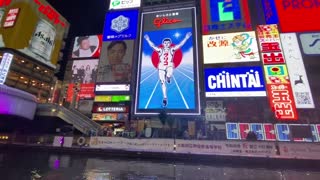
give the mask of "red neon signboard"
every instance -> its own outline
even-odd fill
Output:
[[[320,18],[320,1],[318,0],[274,0],[275,2],[276,7],[278,15],[280,27],[281,32],[296,32],[315,31],[319,31],[320,29],[319,16]]]
[[[10,5],[11,1],[12,0],[0,0],[0,7],[5,6],[6,6]]]
[[[282,51],[279,34],[278,30],[277,25],[260,25],[257,29],[258,36],[263,59],[265,73],[267,85],[267,90],[269,97],[269,103],[271,108],[274,113],[276,118],[280,120],[297,120],[298,116],[291,86],[290,87],[290,82],[284,57]]]
[[[66,26],[65,22],[63,22],[60,18],[60,14],[56,11],[49,5],[42,4],[39,0],[34,0],[35,3],[39,6],[38,11],[47,16],[47,18],[51,21],[56,25],[56,24],[60,24],[63,28],[64,27]]]
[[[170,25],[168,24],[174,24],[182,22],[182,20],[180,19],[175,18],[171,19],[167,18],[168,17],[165,17],[161,18],[155,18],[153,22],[154,25],[158,28],[159,28],[163,25],[166,24]]]

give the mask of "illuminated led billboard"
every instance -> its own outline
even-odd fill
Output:
[[[128,10],[124,11],[111,11],[106,14],[106,16],[103,35],[103,41],[112,41],[130,39],[135,39],[136,37],[138,25],[138,17],[139,11],[137,10]]]
[[[231,97],[266,96],[265,85],[263,77],[263,71],[261,67],[235,67],[233,68],[209,68],[205,69],[204,75],[205,79],[205,85],[206,97]]]
[[[4,5],[6,7],[0,9],[1,24],[0,25],[0,47],[14,49],[30,57],[47,66],[54,68],[57,63],[65,36],[68,31],[69,25],[67,21],[49,4],[44,0],[12,0],[8,1],[0,1],[0,5]]]
[[[135,8],[140,7],[141,3],[141,0],[110,0],[109,10],[114,9],[120,9]]]
[[[276,7],[279,20],[280,31],[283,32],[293,32],[320,31],[320,25],[319,21],[320,13],[320,4],[319,0],[269,0],[274,2],[276,6]]]
[[[212,35],[203,35],[203,40],[204,64],[225,63],[238,62],[251,62],[260,60],[256,37],[254,30],[249,32],[244,32],[232,33]]]
[[[201,0],[201,4],[202,26],[202,34],[211,34],[216,32],[214,31],[225,31],[236,30],[240,31],[245,30],[252,30],[249,10],[248,5],[248,0]]]
[[[99,58],[100,56],[100,52],[102,44],[102,35],[92,35],[90,36],[84,36],[76,37],[74,43],[72,53],[72,57],[73,59],[82,58]]]
[[[187,115],[200,113],[199,102],[199,94],[197,48],[197,36],[195,16],[195,8],[186,8],[182,9],[176,9],[163,11],[142,13],[142,18],[140,48],[136,88],[135,114],[157,114],[161,109],[165,108],[169,113]]]

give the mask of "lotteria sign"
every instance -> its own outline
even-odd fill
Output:
[[[279,19],[280,28],[281,32],[296,32],[315,31],[319,31],[320,29],[319,16],[320,18],[320,0],[273,0],[275,3]]]
[[[263,76],[263,72],[261,67],[238,67],[234,68],[209,68],[205,69],[205,79],[206,93],[206,97],[242,97],[246,96],[257,97],[266,96],[265,85]]]

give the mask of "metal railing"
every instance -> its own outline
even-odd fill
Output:
[[[57,104],[38,104],[36,115],[45,116],[53,116],[58,117],[67,122],[71,124],[77,129],[81,132],[88,135],[89,133],[93,131],[97,134],[99,131],[100,133],[101,126],[97,123],[96,123],[86,116],[74,109],[68,109],[64,107]]]

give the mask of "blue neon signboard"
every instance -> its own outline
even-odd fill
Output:
[[[263,72],[261,67],[256,66],[254,67],[244,67],[222,68],[209,68],[205,69],[205,81],[206,97],[239,97],[252,96],[250,97],[259,96],[266,96],[264,77]]]
[[[227,21],[240,20],[242,19],[241,12],[241,8],[240,4],[238,0],[229,1],[221,0],[211,0],[210,3],[211,12],[219,12],[217,13],[211,13],[211,20],[212,22],[223,21]]]
[[[128,10],[126,11],[120,11],[108,12],[106,15],[104,28],[103,37],[103,41],[114,41],[118,40],[135,39],[136,37],[138,26],[138,17],[139,11],[137,10]]]
[[[236,140],[240,139],[239,130],[238,123],[226,123],[226,127],[227,139],[231,139]]]
[[[274,0],[262,0],[262,5],[264,12],[264,13],[266,24],[278,24],[279,21],[277,13],[275,4]]]
[[[277,134],[277,139],[280,141],[290,141],[290,132],[289,125],[287,124],[277,124],[275,125]]]

